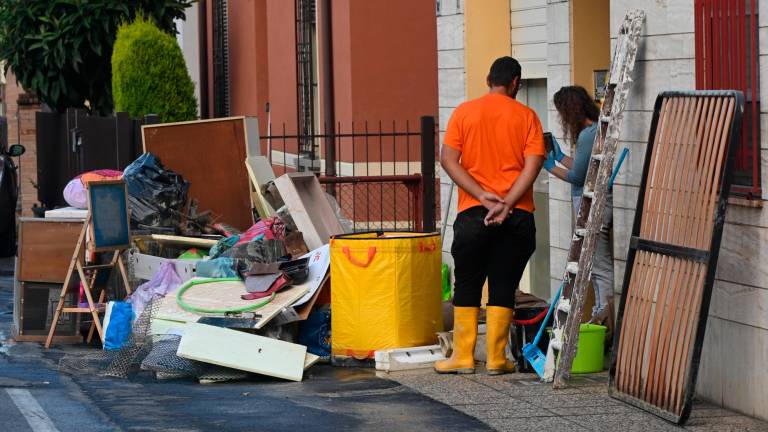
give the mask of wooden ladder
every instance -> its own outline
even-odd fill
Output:
[[[596,136],[575,226],[575,231],[570,247],[563,279],[563,294],[559,300],[553,326],[553,336],[550,346],[544,380],[548,382],[554,380],[554,388],[562,388],[566,386],[576,352],[582,315],[592,268],[592,263],[603,219],[608,186],[621,129],[621,124],[629,90],[632,82],[631,76],[634,66],[640,35],[646,14],[639,9],[627,13],[619,31],[606,89],[605,100],[600,113],[598,131]],[[559,351],[559,362],[555,371],[554,364],[554,351]]]

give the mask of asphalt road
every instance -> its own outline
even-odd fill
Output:
[[[372,370],[335,368],[328,366],[316,366],[309,370],[302,383],[257,378],[246,382],[203,385],[191,380],[157,381],[147,372],[124,379],[62,374],[57,371],[58,360],[71,348],[61,347],[47,351],[35,343],[14,343],[8,339],[12,320],[12,276],[0,276],[0,431],[42,431],[81,432],[123,430],[128,431],[303,431],[410,431],[453,430],[465,432],[488,430],[487,426],[476,419],[392,381],[376,377]]]

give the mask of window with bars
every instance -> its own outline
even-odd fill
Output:
[[[757,0],[695,0],[695,44],[696,88],[702,90],[732,89],[742,91],[745,98],[745,107],[741,140],[735,150],[734,165],[734,181],[731,192],[751,198],[761,197],[760,166],[760,115],[758,17]]]

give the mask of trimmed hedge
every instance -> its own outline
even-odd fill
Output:
[[[149,114],[157,114],[162,122],[168,122],[192,120],[197,119],[197,103],[194,93],[194,85],[190,77],[180,48],[175,37],[160,30],[154,23],[143,17],[137,17],[135,21],[129,24],[123,24],[119,27],[112,57],[112,89],[116,112],[127,112],[133,117],[140,117]]]

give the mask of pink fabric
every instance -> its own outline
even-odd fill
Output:
[[[275,239],[282,240],[285,238],[285,226],[281,220],[278,217],[274,216],[265,220],[261,220],[254,225],[245,232],[240,235],[240,240],[234,245],[236,246],[247,243],[251,241],[263,233],[265,240]]]

